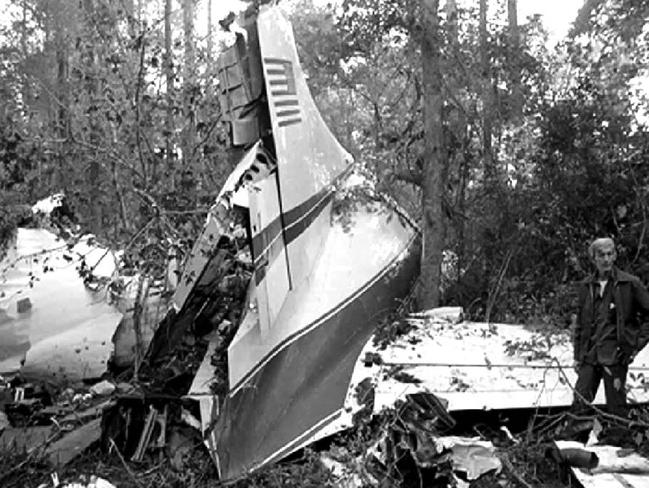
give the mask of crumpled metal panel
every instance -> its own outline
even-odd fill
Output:
[[[258,140],[269,126],[267,112],[261,108],[261,103],[260,99],[263,91],[263,80],[261,72],[261,64],[256,29],[249,25],[247,30],[241,30],[246,34],[236,33],[236,43],[224,51],[217,60],[217,76],[219,80],[219,97],[225,120],[231,123],[231,141],[234,146],[251,144]]]
[[[89,267],[99,264],[94,271],[101,275],[110,275],[114,266],[112,255],[104,249],[93,246],[83,240],[70,250],[65,243],[46,229],[20,229],[17,233],[16,240],[0,264],[0,338],[2,345],[0,352],[0,374],[20,370],[24,375],[46,377],[55,381],[74,380],[99,377],[105,370],[113,348],[111,338],[122,316],[116,309],[105,302],[105,291],[91,291],[85,285],[77,270],[83,255]]]

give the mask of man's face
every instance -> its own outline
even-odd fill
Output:
[[[610,245],[602,245],[595,249],[594,257],[594,261],[599,274],[604,275],[608,274],[612,269],[616,258],[616,254],[614,246]]]

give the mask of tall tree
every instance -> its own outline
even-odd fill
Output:
[[[55,136],[58,140],[57,147],[62,148],[65,142],[70,136],[71,127],[70,118],[69,73],[69,46],[65,34],[63,18],[66,10],[64,6],[60,4],[60,0],[54,0],[50,5],[53,22],[56,69],[55,96],[53,100],[54,110],[56,116],[54,120]],[[64,187],[66,161],[63,150],[57,150],[57,170],[55,174],[55,186]]]
[[[517,0],[508,0],[508,14],[510,63],[511,63],[510,69],[512,70],[512,85],[510,89],[512,100],[512,113],[514,121],[520,122],[522,117],[522,111],[523,103],[521,87],[520,52],[520,33],[518,23]]]
[[[207,72],[206,81],[207,79],[206,88],[206,96],[209,104],[210,103],[213,95],[213,86],[212,75],[214,72],[213,68],[214,44],[214,40],[212,10],[212,0],[208,0],[207,5],[208,12],[207,19],[207,31],[206,35],[207,37],[206,74]]]
[[[171,18],[172,16],[172,0],[164,0],[164,43],[163,66],[164,75],[166,84],[165,89],[166,108],[165,119],[165,130],[164,134],[165,146],[165,165],[167,170],[170,170],[172,163],[174,125],[173,109],[174,103],[174,72],[173,63]],[[173,186],[173,178],[171,183]]]
[[[97,234],[101,233],[103,208],[93,200],[99,200],[101,184],[99,155],[98,148],[101,143],[100,110],[98,101],[99,97],[100,84],[97,54],[95,50],[95,27],[97,20],[97,7],[94,0],[83,0],[84,23],[86,31],[82,33],[83,37],[77,40],[77,44],[84,46],[82,58],[85,70],[79,74],[85,79],[85,93],[89,102],[86,109],[89,125],[89,137],[87,141],[91,147],[91,151],[88,166],[86,170],[87,183],[90,190],[88,206],[90,210],[89,226],[93,233]]]
[[[193,153],[195,145],[196,134],[195,106],[194,99],[196,66],[195,65],[194,26],[194,6],[195,0],[183,0],[182,6],[183,16],[184,44],[183,98],[184,125],[182,142],[183,164],[186,170],[190,170],[193,157]]]
[[[485,175],[488,181],[495,178],[495,171],[492,147],[492,134],[493,130],[492,107],[492,82],[490,74],[490,61],[488,41],[487,12],[487,0],[480,0],[479,17],[479,41],[482,87],[482,134],[483,156],[483,162],[485,166]]]
[[[442,254],[446,230],[442,208],[445,183],[444,179],[446,162],[442,145],[443,137],[442,108],[443,104],[440,41],[441,41],[438,12],[439,8],[439,0],[421,0],[421,17],[422,21],[421,38],[421,58],[422,68],[424,135],[423,179],[421,189],[421,196],[423,220],[423,248],[421,264],[421,285],[419,299],[419,305],[424,308],[439,306],[440,294]]]

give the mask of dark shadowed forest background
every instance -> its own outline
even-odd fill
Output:
[[[318,106],[333,132],[379,186],[424,225],[429,217],[442,238],[445,260],[440,303],[462,305],[471,317],[492,321],[569,324],[572,304],[572,284],[590,269],[585,250],[591,237],[608,235],[617,239],[620,265],[642,276],[649,276],[648,232],[649,220],[649,127],[647,87],[649,52],[649,4],[630,0],[586,0],[568,37],[551,50],[540,17],[517,22],[516,0],[508,0],[487,17],[486,2],[424,1],[440,9],[432,30],[414,2],[406,0],[345,0],[334,7],[317,7],[309,0],[299,0],[290,9],[301,59]],[[27,206],[50,194],[64,192],[77,223],[107,245],[127,250],[124,265],[158,272],[170,251],[186,251],[200,228],[207,211],[236,160],[227,152],[228,134],[221,121],[215,60],[226,35],[219,19],[197,17],[194,0],[148,2],[133,0],[10,0],[11,21],[0,33],[0,241],[25,222]],[[439,103],[437,181],[441,212],[428,215],[422,192],[429,176],[422,106],[431,93]]]

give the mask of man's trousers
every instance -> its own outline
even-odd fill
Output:
[[[591,403],[595,397],[601,380],[603,379],[605,391],[606,403],[609,410],[613,413],[621,413],[621,411],[626,404],[626,390],[625,386],[628,369],[628,365],[617,364],[609,365],[582,363],[579,368],[577,381],[575,386],[574,405],[584,406],[584,403]]]

